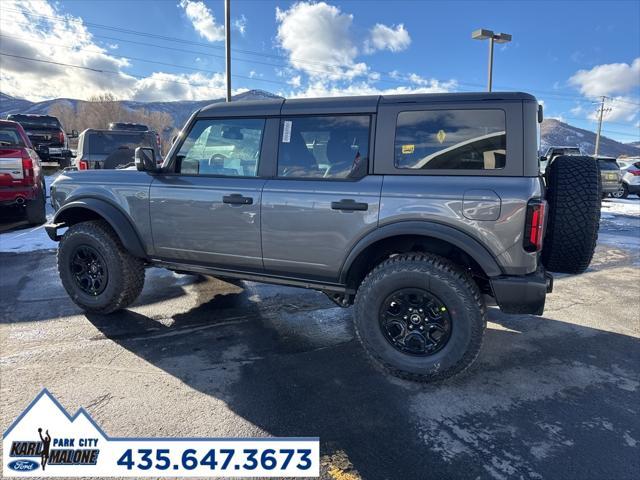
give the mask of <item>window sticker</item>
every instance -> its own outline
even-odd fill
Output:
[[[413,144],[409,144],[405,145],[402,145],[401,148],[402,154],[413,154],[415,150],[415,145]]]
[[[291,139],[292,123],[292,121],[284,121],[283,127],[282,142],[283,143],[290,143]]]
[[[446,137],[446,135],[445,131],[441,129],[442,130],[439,130],[436,136],[436,137],[440,144],[441,144],[445,141]]]

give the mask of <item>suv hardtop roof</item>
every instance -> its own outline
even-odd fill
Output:
[[[219,116],[223,117],[264,115],[271,116],[283,114],[303,114],[308,112],[321,113],[374,113],[380,104],[413,103],[435,103],[489,101],[537,101],[534,96],[520,92],[478,92],[468,93],[457,93],[417,94],[356,96],[342,97],[312,98],[281,99],[227,102],[221,102],[209,105],[204,107],[196,113],[196,117],[212,117]]]

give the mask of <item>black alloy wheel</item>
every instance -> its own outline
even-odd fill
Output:
[[[427,356],[432,355],[441,350],[447,343],[451,335],[451,318],[447,308],[437,297],[425,290],[417,288],[402,288],[389,295],[381,305],[379,319],[380,327],[385,338],[393,347],[403,353],[416,356]]]
[[[92,296],[97,296],[101,294],[107,286],[109,278],[107,267],[102,255],[94,248],[88,245],[79,245],[74,251],[71,256],[70,267],[73,279],[80,290],[85,293]]]

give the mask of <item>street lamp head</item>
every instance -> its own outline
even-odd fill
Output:
[[[497,43],[506,43],[511,41],[512,37],[510,34],[502,33],[501,33],[494,35],[494,41]]]
[[[481,40],[489,39],[493,37],[494,36],[494,32],[490,30],[484,29],[477,29],[472,32],[472,39]]]

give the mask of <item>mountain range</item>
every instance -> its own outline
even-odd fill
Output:
[[[541,126],[541,151],[544,152],[548,146],[579,146],[585,154],[593,154],[596,136],[594,132],[573,126],[555,119],[545,119]],[[174,120],[176,127],[181,127],[187,120],[192,112],[207,105],[224,101],[224,99],[213,99],[211,100],[189,101],[155,102],[121,101],[124,107],[133,110],[144,109],[151,112],[156,111],[165,112],[171,115]],[[61,103],[71,106],[75,109],[85,101],[75,99],[63,98],[34,102],[0,93],[0,117],[4,118],[7,114],[12,113],[47,114],[53,105]],[[640,156],[640,142],[624,143],[602,136],[600,146],[600,155],[617,157],[622,156]],[[233,97],[233,101],[252,100],[261,100],[280,97],[267,91],[259,90],[249,90]]]

